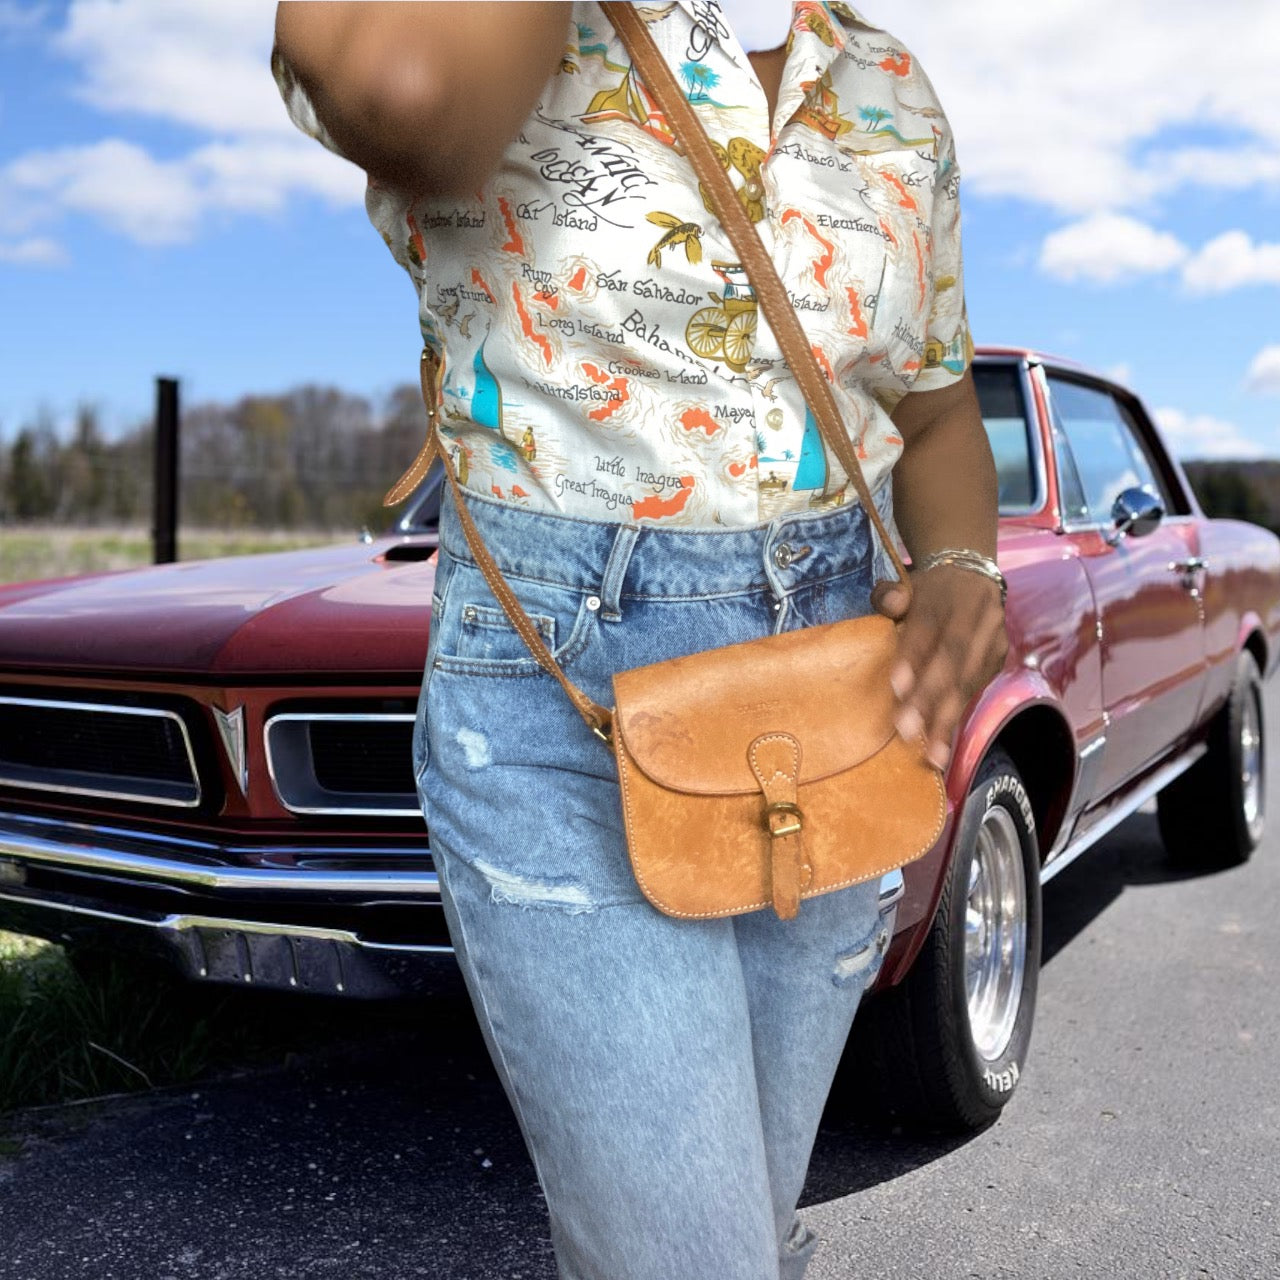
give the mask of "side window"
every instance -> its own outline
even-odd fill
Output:
[[[1126,488],[1141,486],[1162,498],[1168,508],[1168,500],[1120,405],[1105,391],[1050,374],[1048,379],[1053,410],[1055,443],[1063,492],[1064,517],[1109,523],[1115,498]]]
[[[1001,513],[1030,510],[1037,498],[1031,447],[1031,437],[1018,365],[1011,363],[974,364],[973,380],[997,472],[999,509]]]
[[[1089,520],[1089,510],[1080,476],[1064,429],[1055,405],[1051,404],[1052,439],[1059,485],[1063,520],[1067,522],[1082,522]]]

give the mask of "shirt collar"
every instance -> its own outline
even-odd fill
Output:
[[[846,27],[850,23],[874,29],[874,25],[852,6],[839,0],[829,4],[823,0],[792,0],[792,26],[813,13],[813,24],[820,28],[825,26],[835,38],[833,57],[843,48],[847,36]],[[727,16],[720,13],[718,4],[704,0],[677,0],[677,6],[685,12],[691,22],[702,26],[730,53],[736,52],[734,41],[724,36],[723,29],[729,25]]]
[[[842,2],[828,3],[824,0],[792,0],[792,28],[796,41],[803,41],[806,46],[804,64],[806,82],[819,77],[844,48],[848,40],[847,23],[875,28],[855,8]],[[684,11],[691,23],[702,27],[728,58],[745,69],[749,69],[748,59],[735,35],[731,35],[728,17],[722,14],[714,0],[677,0],[677,7]],[[783,96],[789,96],[784,81]]]

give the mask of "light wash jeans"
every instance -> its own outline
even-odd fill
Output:
[[[414,767],[453,944],[490,1052],[517,1117],[546,1198],[560,1280],[798,1280],[818,1241],[795,1214],[823,1107],[861,995],[878,973],[890,925],[879,917],[876,880],[805,900],[796,919],[782,922],[769,910],[701,922],[668,918],[643,899],[629,867],[613,756],[586,727],[554,680],[541,672],[499,608],[467,550],[451,500],[446,496],[427,665],[414,733]],[[619,670],[768,634],[868,613],[874,566],[871,528],[858,504],[742,530],[667,530],[557,517],[470,497],[467,503],[491,551],[570,677],[597,700],[611,706],[610,677]]]

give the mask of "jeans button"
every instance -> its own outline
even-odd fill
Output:
[[[790,567],[795,557],[793,549],[788,543],[782,543],[775,550],[773,554],[774,563],[779,568],[784,570]]]

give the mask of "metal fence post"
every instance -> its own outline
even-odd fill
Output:
[[[176,562],[178,429],[178,382],[176,378],[157,377],[156,425],[154,442],[153,531],[154,564]]]

